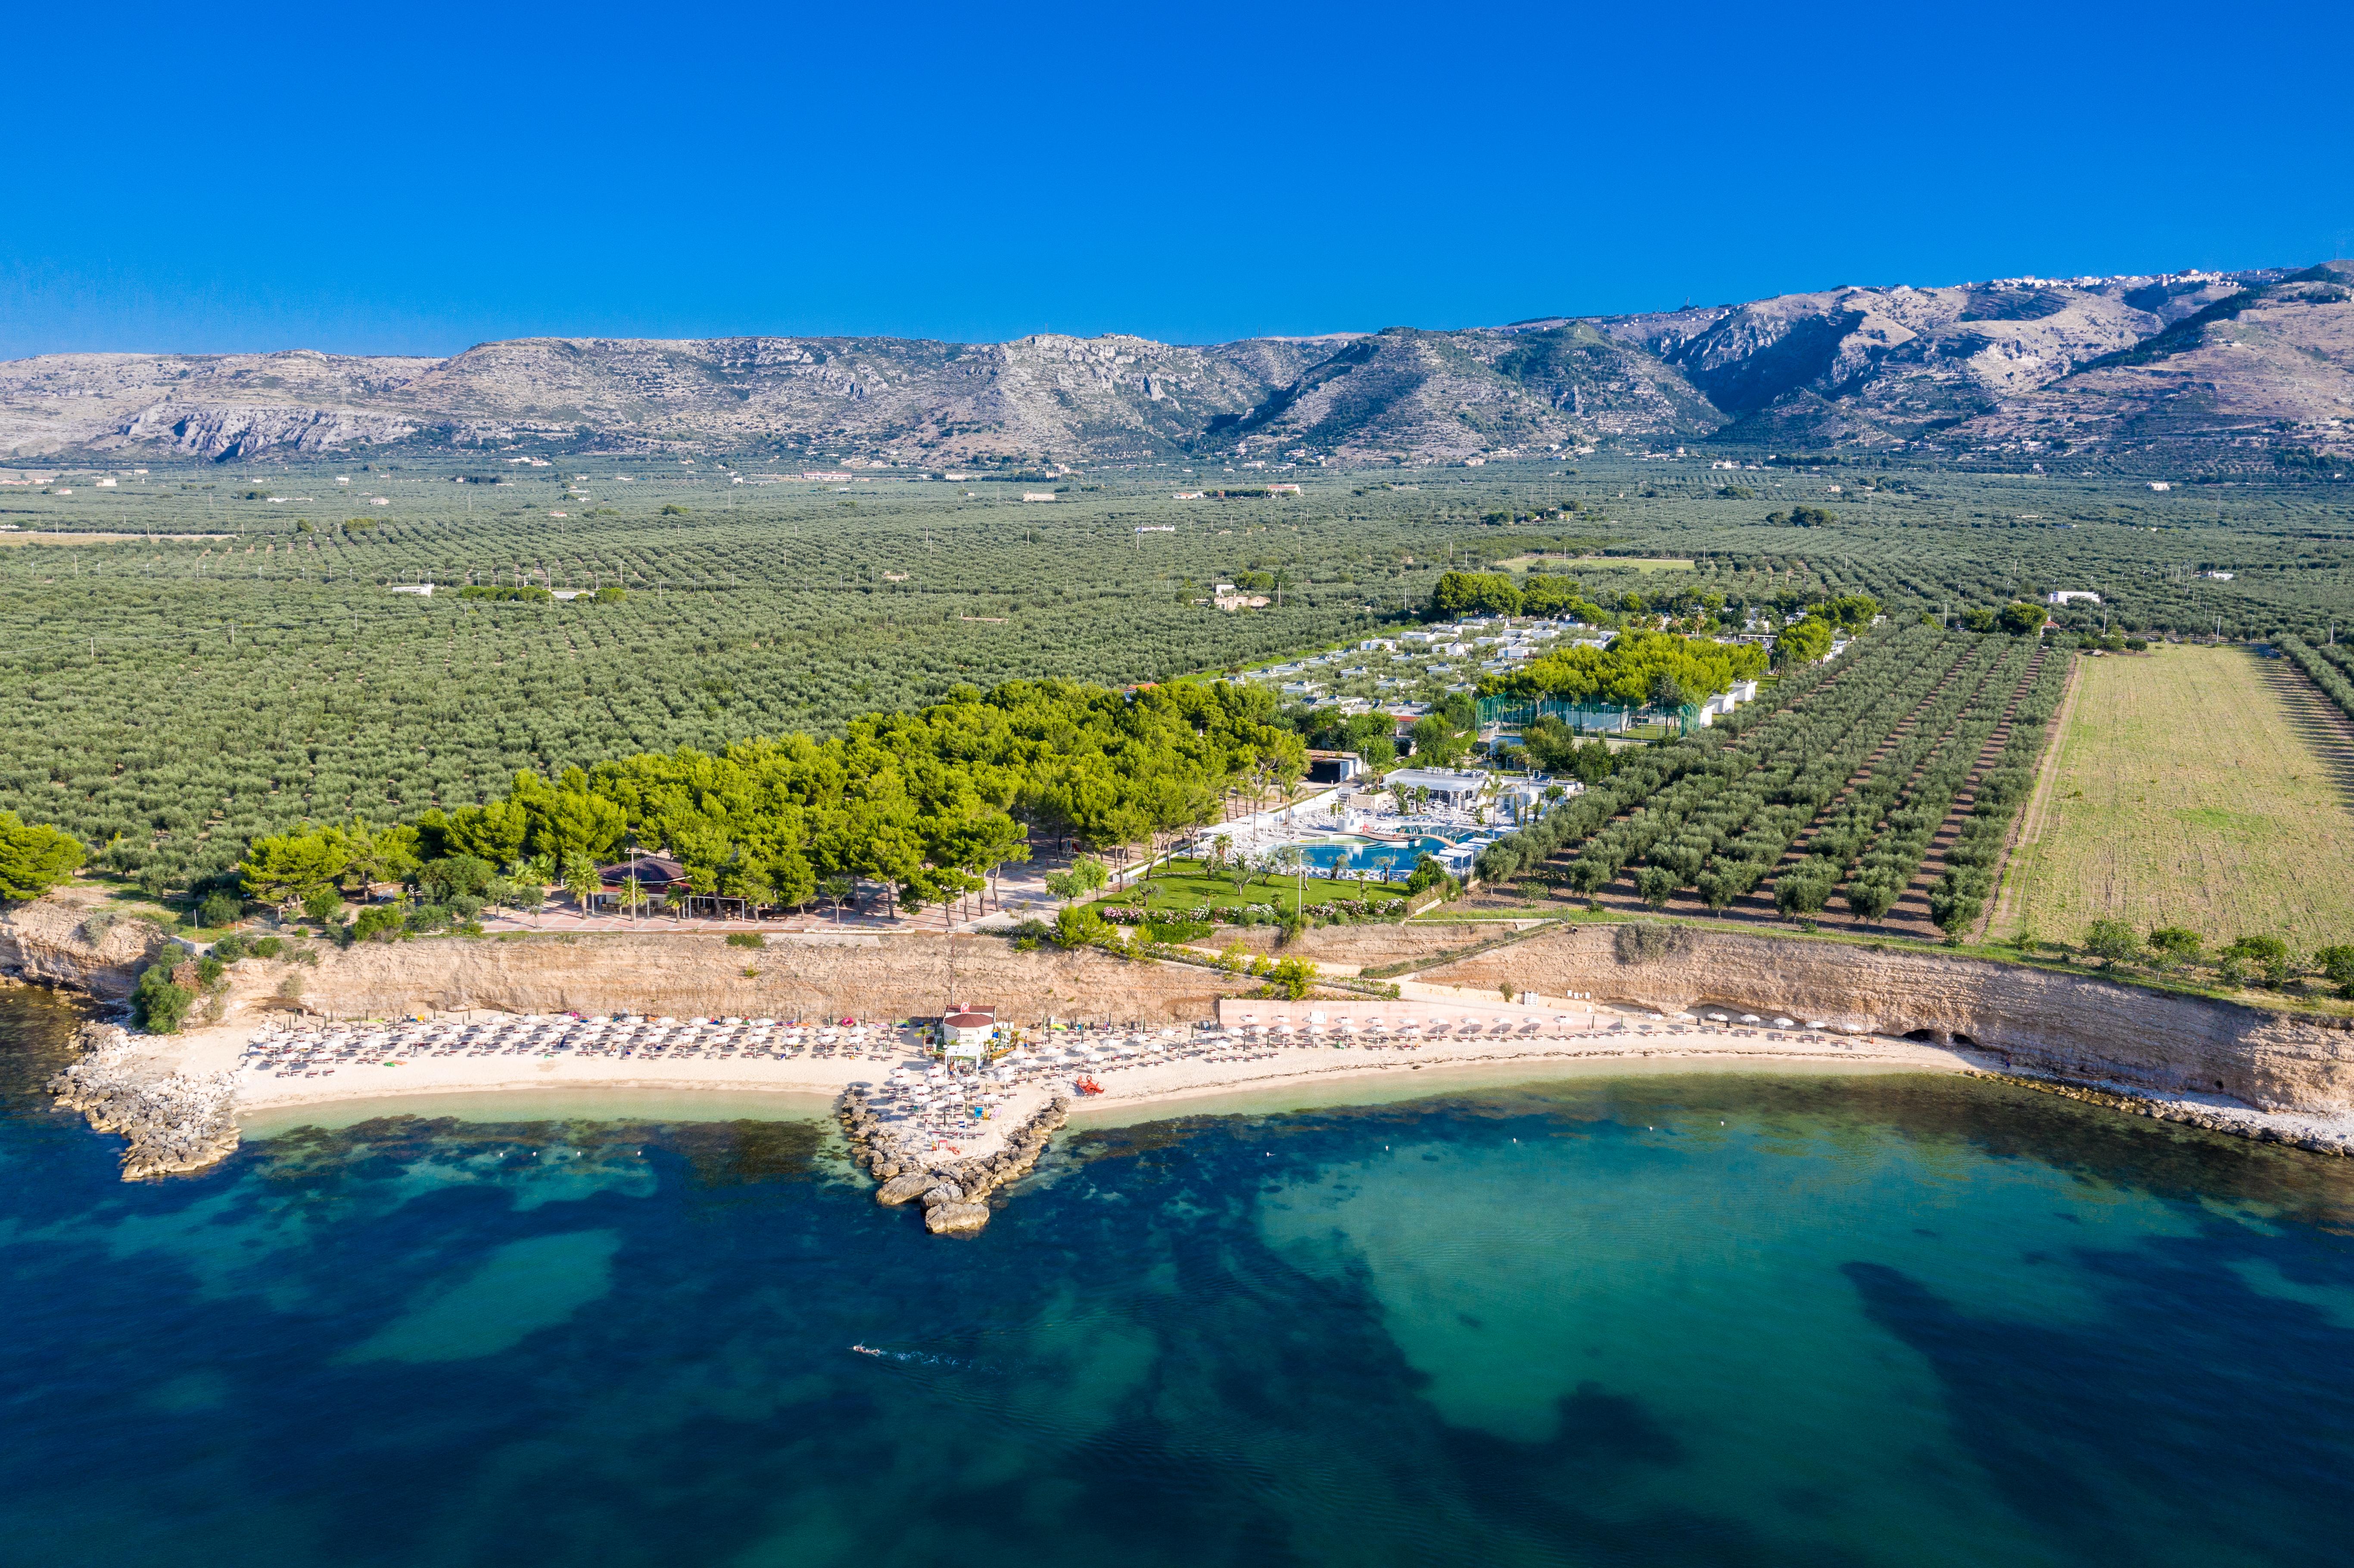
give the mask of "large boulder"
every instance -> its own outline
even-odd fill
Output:
[[[983,1202],[945,1202],[929,1207],[926,1213],[927,1230],[933,1234],[968,1234],[978,1231],[988,1223],[991,1209]]]
[[[938,1184],[929,1172],[917,1171],[896,1177],[880,1186],[875,1194],[877,1202],[885,1205],[897,1205],[922,1197]]]

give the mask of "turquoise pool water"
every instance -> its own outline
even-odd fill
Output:
[[[527,1563],[1204,1568],[1204,1564],[2190,1564],[2343,1562],[2354,1502],[2354,1181],[2342,1162],[2225,1140],[1974,1080],[1698,1076],[1591,1080],[1283,1116],[1204,1116],[1067,1137],[981,1236],[944,1242],[852,1180],[823,1122],[377,1120],[258,1141],[202,1179],[125,1186],[112,1148],[39,1096],[68,1021],[49,1002],[0,994],[0,1538],[24,1564],[360,1568]]]
[[[1447,841],[1427,836],[1399,844],[1384,843],[1371,839],[1351,838],[1302,844],[1301,852],[1308,863],[1322,871],[1342,866],[1352,870],[1393,869],[1401,873],[1409,872],[1423,854],[1437,854],[1453,846]]]

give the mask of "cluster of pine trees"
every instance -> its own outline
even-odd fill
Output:
[[[28,900],[41,895],[68,878],[82,863],[86,853],[80,841],[49,825],[24,823],[14,811],[0,810],[0,902]]]
[[[328,888],[403,879],[463,898],[486,895],[491,877],[572,887],[627,843],[664,850],[685,865],[692,889],[770,907],[806,904],[843,878],[883,885],[897,908],[913,911],[980,888],[1001,865],[1028,859],[1034,832],[1098,848],[1151,845],[1215,819],[1230,789],[1287,789],[1305,769],[1300,737],[1277,721],[1271,694],[1252,686],[1179,683],[1127,693],[1069,682],[1013,682],[985,694],[967,687],[918,712],[869,714],[834,740],[798,734],[740,742],[715,754],[688,747],[618,758],[546,777],[519,772],[503,798],[376,831],[357,821],[254,838],[240,869],[251,895],[287,904]]]

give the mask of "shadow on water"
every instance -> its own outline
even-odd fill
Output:
[[[44,1086],[73,1059],[72,1033],[91,1013],[42,989],[0,982],[0,1118],[67,1117],[70,1114],[56,1112]]]
[[[1142,1160],[1204,1136],[1260,1143],[1278,1158],[1298,1139],[1320,1139],[1331,1127],[1350,1126],[1395,1136],[1423,1129],[1437,1116],[1470,1128],[1527,1121],[1554,1130],[1608,1126],[1688,1129],[1713,1118],[1740,1120],[1790,1145],[1826,1136],[1891,1133],[1925,1147],[1956,1146],[1998,1160],[2029,1161],[2173,1202],[2258,1204],[2301,1224],[2354,1235],[2354,1162],[2135,1117],[1991,1080],[1903,1075],[1776,1079],[1748,1074],[1695,1074],[1542,1083],[1384,1105],[1326,1109],[1297,1117],[1196,1117],[1082,1132],[1068,1146],[1073,1159]]]
[[[815,1122],[763,1120],[677,1123],[570,1119],[498,1122],[394,1115],[334,1128],[302,1127],[250,1145],[250,1169],[260,1181],[292,1191],[319,1192],[342,1184],[379,1181],[426,1163],[476,1163],[486,1158],[524,1160],[555,1158],[600,1162],[647,1158],[671,1160],[701,1187],[715,1189],[801,1180],[812,1174],[828,1129]]]

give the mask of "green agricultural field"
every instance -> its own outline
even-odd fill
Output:
[[[479,455],[417,460],[374,448],[340,458],[115,468],[116,488],[69,473],[1,494],[0,641],[0,807],[80,836],[98,864],[177,886],[233,863],[249,837],[310,821],[391,820],[498,797],[513,774],[794,730],[836,735],[858,714],[934,702],[954,686],[1051,675],[1119,684],[1220,672],[1391,628],[1419,612],[1440,572],[1541,553],[1599,605],[1786,607],[1843,592],[1871,593],[1899,619],[2081,586],[2106,600],[2056,612],[2069,626],[2302,634],[2317,646],[2354,617],[2354,511],[2345,487],[2283,480],[2153,493],[2142,477],[2111,470],[2051,476],[1835,463],[1743,472],[1751,498],[1719,495],[1702,460],[1417,470],[1413,490],[1334,471],[1296,470],[1302,495],[1177,503],[1171,485],[1219,486],[1216,467],[1140,462],[1055,479],[947,481],[888,472],[847,485],[799,482],[800,459]],[[1247,573],[1280,584],[1280,606],[1225,614],[1193,601]],[[511,590],[624,590],[621,602],[560,601]],[[1806,528],[1766,521],[1802,503],[1832,518]],[[1023,505],[1020,494],[1044,482],[1057,503]],[[392,591],[430,580],[433,598]]]
[[[2284,669],[2238,647],[2165,646],[2149,656],[2085,660],[2008,875],[1991,934],[2000,938],[2021,932],[2074,944],[2095,917],[2121,917],[2144,931],[2158,926],[2187,927],[2202,935],[2211,948],[2243,936],[2277,936],[2297,953],[2354,939],[2354,818],[2343,773],[2322,750],[2327,740],[2285,696]]]

